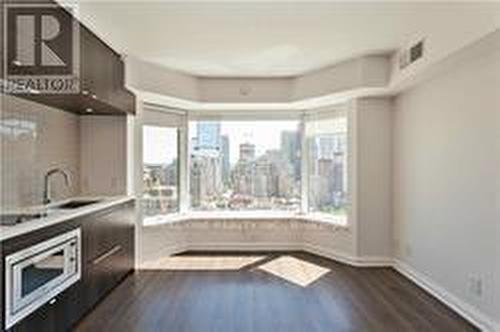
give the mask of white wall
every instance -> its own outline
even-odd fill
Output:
[[[384,87],[389,83],[390,67],[390,61],[388,56],[383,56],[372,55],[366,56],[356,57],[322,69],[296,77],[293,84],[293,100],[298,100],[332,94],[341,93],[352,90],[372,88],[380,88]]]
[[[81,184],[81,191],[82,195],[122,195],[126,193],[127,181],[127,118],[124,116],[82,116],[80,119],[80,136]]]
[[[392,257],[392,218],[391,214],[392,192],[391,186],[392,178],[391,162],[392,120],[392,104],[390,98],[366,98],[357,100],[356,104],[357,116],[356,126],[357,142],[357,221],[357,254],[362,257]]]
[[[291,93],[292,79],[288,78],[265,78],[261,79],[257,78],[198,78],[199,86],[199,101],[204,102],[214,102],[218,103],[231,102],[257,102],[261,103],[265,102],[269,102],[273,103],[290,101]]]
[[[270,78],[217,78],[197,77],[170,70],[164,67],[130,56],[126,58],[126,83],[127,87],[137,92],[147,93],[175,98],[179,101],[194,102],[193,106],[209,105],[213,102],[217,105],[232,104],[237,105],[242,103],[267,104],[282,103],[285,109],[291,108],[287,103],[327,96],[331,98],[344,96],[348,93],[354,96],[358,93],[375,92],[388,86],[390,74],[390,57],[385,55],[367,55],[353,58],[317,71],[294,77]]]
[[[500,146],[499,142],[500,124],[500,52],[473,58],[445,74],[403,93],[396,98],[394,120],[394,204],[395,240],[397,257],[450,293],[500,322],[500,269],[498,245],[500,238],[498,231],[500,216],[498,204],[500,169]],[[470,275],[480,276],[484,283],[483,297],[476,297],[468,288]]]
[[[500,212],[500,176],[496,176],[496,214],[497,218],[496,227],[497,227],[496,234],[496,253],[495,257],[497,257],[496,262],[496,270],[495,274],[496,278],[496,282],[495,305],[495,312],[497,312],[497,322],[500,322],[500,258],[500,224],[499,220]],[[497,170],[500,170],[500,153],[497,152],[500,151],[500,130],[497,130],[496,141],[496,151],[497,149],[496,158],[496,166]],[[498,111],[498,102],[497,104],[497,113],[496,118],[497,124],[499,124],[500,122]],[[497,332],[500,331],[500,323],[497,323]]]

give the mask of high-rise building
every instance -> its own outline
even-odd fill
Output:
[[[281,134],[281,150],[283,154],[293,168],[294,175],[295,179],[299,179],[301,170],[300,171],[301,159],[301,146],[300,131],[283,131]]]
[[[239,160],[233,168],[231,172],[231,177],[233,186],[233,190],[235,194],[249,196],[253,194],[254,190],[254,179],[255,167],[254,162],[248,162]]]
[[[221,147],[222,169],[222,174],[223,182],[227,182],[229,178],[230,174],[230,145],[229,138],[227,135],[223,135],[222,137],[221,135]]]
[[[228,163],[229,159],[226,162],[225,158],[229,158],[229,144],[228,137],[222,138],[220,134],[221,126],[219,122],[207,121],[201,121],[196,123],[197,132],[197,136],[192,138],[191,165],[191,179],[190,184],[192,203],[194,207],[198,207],[202,205],[212,204],[220,194],[222,194],[225,177],[229,170],[223,167],[229,168]]]
[[[318,158],[323,159],[332,159],[336,156],[340,155],[344,153],[346,148],[346,141],[344,133],[329,134],[316,137],[316,142],[318,149]]]
[[[336,149],[336,143],[337,137],[333,135],[329,134],[330,135],[324,135],[320,136],[317,138],[318,150],[318,158],[321,159],[327,160],[328,159],[333,159]]]
[[[203,204],[209,204],[214,199],[222,193],[223,186],[221,181],[222,177],[221,170],[221,157],[202,154],[194,154],[191,159],[191,180],[190,184],[191,188],[192,202],[193,207],[199,207]]]
[[[268,197],[273,194],[273,190],[272,181],[273,181],[272,174],[273,170],[272,169],[273,166],[270,160],[264,155],[258,159],[255,163],[255,170],[253,175],[254,181],[254,190],[253,194],[257,197]]]
[[[255,145],[250,143],[242,143],[244,144],[240,144],[239,159],[241,161],[247,162],[255,159]]]
[[[198,121],[197,124],[197,150],[213,150],[220,151],[221,147],[221,137],[220,133],[221,131],[221,127],[220,122],[210,121]]]

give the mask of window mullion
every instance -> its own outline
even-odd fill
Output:
[[[188,211],[190,207],[189,200],[189,149],[188,145],[189,141],[188,125],[188,121],[186,115],[183,118],[182,124],[179,128],[179,133],[180,138],[179,143],[179,181],[180,179],[179,187],[180,203],[179,209],[180,213],[184,213]]]
[[[308,202],[309,182],[309,172],[308,168],[309,152],[309,148],[307,142],[306,131],[305,133],[306,123],[305,125],[306,118],[304,114],[301,119],[300,126],[301,151],[301,213],[307,213],[309,210]]]

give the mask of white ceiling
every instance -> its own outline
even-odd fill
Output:
[[[385,2],[302,2],[288,3],[280,1],[270,2],[187,2],[182,3],[164,2],[82,1],[79,6],[80,17],[88,26],[120,52],[138,57],[167,67],[199,76],[226,77],[254,77],[293,76],[324,67],[361,54],[388,53],[410,42],[438,31],[453,34],[456,27],[463,31],[468,26],[475,27],[479,24],[492,24],[492,20],[498,20],[499,3],[442,3],[420,2],[407,3]]]

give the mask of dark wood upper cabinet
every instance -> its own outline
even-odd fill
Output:
[[[79,46],[79,55],[78,62],[73,64],[77,70],[79,93],[15,93],[14,95],[71,112],[81,114],[109,114],[116,115],[135,114],[135,96],[124,87],[124,63],[121,56],[81,23],[76,22],[79,28],[75,30],[79,37],[73,36],[73,42],[77,42]],[[56,5],[57,15],[67,18],[72,16],[65,8]],[[7,67],[11,72],[16,70],[16,61],[7,61]],[[37,67],[31,68],[24,66],[24,72],[37,75]],[[9,36],[16,32],[8,30]],[[14,49],[16,45],[11,45]]]
[[[103,102],[110,107],[128,113],[134,113],[135,101],[134,95],[124,88],[124,63],[119,54],[109,47],[89,30],[81,24],[80,29],[80,89],[83,97],[97,102],[95,103]]]

